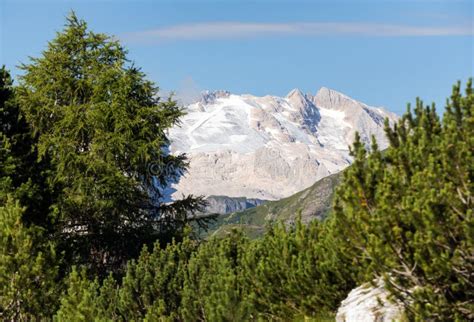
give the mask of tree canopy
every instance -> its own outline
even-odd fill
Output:
[[[49,160],[50,168],[47,174],[47,190],[54,191],[55,197],[49,207],[49,220],[55,223],[54,238],[58,240],[60,249],[67,249],[66,259],[75,263],[86,263],[104,271],[120,267],[127,259],[137,255],[143,244],[152,244],[155,240],[169,241],[178,236],[190,218],[190,214],[202,205],[201,199],[191,197],[169,204],[163,202],[163,188],[185,171],[186,163],[184,155],[173,156],[167,153],[169,141],[166,135],[167,129],[176,124],[183,112],[172,99],[163,100],[159,95],[158,89],[140,70],[127,60],[127,52],[118,41],[106,35],[89,31],[85,22],[79,19],[72,13],[67,19],[66,27],[50,42],[42,55],[21,66],[24,72],[16,89],[18,102],[37,142],[37,161]]]

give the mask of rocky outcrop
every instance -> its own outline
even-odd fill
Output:
[[[385,289],[382,281],[378,280],[375,287],[369,284],[358,287],[352,290],[349,294],[346,299],[342,301],[340,306],[337,312],[336,319],[337,322],[381,322],[404,321],[402,305],[400,303],[394,302],[388,299],[388,291]]]
[[[224,196],[211,196],[205,199],[208,205],[205,208],[205,213],[222,214],[227,214],[241,211],[258,206],[266,202],[265,200],[241,197],[239,198],[235,198]]]

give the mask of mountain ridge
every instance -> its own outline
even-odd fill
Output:
[[[182,119],[181,126],[174,127],[170,132],[171,153],[186,153],[190,162],[190,171],[172,186],[176,192],[174,196],[183,194],[204,195],[224,195],[230,197],[241,197],[270,200],[277,200],[289,196],[310,186],[319,179],[342,170],[351,163],[348,146],[352,143],[355,132],[359,132],[364,143],[370,145],[370,136],[374,135],[382,149],[388,145],[383,130],[383,120],[387,117],[391,123],[396,120],[397,116],[379,107],[371,107],[332,89],[322,87],[315,95],[302,93],[299,89],[291,90],[286,97],[273,96],[269,95],[261,97],[248,94],[238,95],[226,91],[204,92],[199,100],[185,107],[186,114]]]

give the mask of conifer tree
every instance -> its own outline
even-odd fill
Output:
[[[242,231],[232,231],[229,235],[221,239],[214,238],[201,244],[199,248],[192,256],[187,266],[182,293],[182,301],[179,313],[184,321],[245,321],[255,319],[258,314],[253,307],[253,295],[244,278],[245,268],[242,264],[242,258],[248,249],[249,240],[243,236]]]
[[[0,207],[0,316],[1,320],[22,321],[49,318],[55,312],[59,295],[58,270],[58,263],[53,243],[45,241],[42,231],[39,227],[34,226],[26,227],[22,222],[22,216],[25,208],[20,206],[19,202],[8,196],[5,204]]]
[[[52,198],[52,193],[47,189],[45,172],[48,168],[47,161],[37,162],[36,141],[18,105],[12,80],[7,69],[3,66],[0,70],[0,249],[0,317],[5,320],[25,320],[49,317],[56,308],[59,294],[55,294],[59,287],[58,265],[59,261],[52,243],[48,240],[51,229],[51,223],[48,218],[49,208]]]
[[[245,237],[241,231],[234,231],[222,238],[212,238],[199,244],[186,237],[182,242],[169,244],[164,250],[158,245],[151,251],[144,249],[139,258],[128,263],[125,276],[120,280],[110,276],[101,283],[89,279],[84,272],[73,271],[67,282],[68,291],[61,299],[61,307],[56,317],[60,320],[90,319],[103,320],[128,320],[233,321],[260,320],[286,320],[325,317],[335,310],[340,301],[354,286],[352,278],[348,280],[346,274],[352,270],[334,256],[331,248],[333,244],[325,225],[317,223],[305,226],[299,221],[294,229],[286,229],[282,224],[275,227],[261,239],[251,241]]]
[[[128,264],[126,273],[122,280],[121,287],[119,293],[120,302],[118,308],[120,313],[126,320],[135,319],[151,318],[158,315],[164,317],[174,320],[178,318],[178,310],[181,304],[184,276],[190,256],[196,249],[198,243],[187,237],[180,243],[173,242],[163,249],[157,244],[151,253],[145,248],[138,259]]]
[[[441,320],[472,320],[474,316],[474,281],[472,273],[474,269],[474,223],[473,219],[474,199],[474,95],[471,80],[467,84],[465,97],[461,94],[459,82],[454,88],[442,120],[437,116],[434,106],[426,106],[418,99],[413,113],[409,110],[392,129],[386,123],[386,131],[391,146],[382,154],[374,144],[370,155],[357,139],[351,152],[355,158],[354,165],[346,171],[342,185],[337,192],[334,215],[335,235],[340,237],[339,245],[347,244],[339,254],[353,261],[354,267],[364,268],[358,272],[360,281],[369,280],[382,275],[391,294],[405,303],[409,315],[418,320],[432,319]]]
[[[25,209],[22,220],[27,224],[35,224],[47,229],[51,229],[51,223],[48,218],[49,208],[54,197],[53,192],[48,189],[46,182],[46,173],[48,169],[48,161],[37,162],[37,142],[18,104],[12,79],[4,66],[0,70],[0,165],[0,204],[4,204],[7,199],[7,195],[11,195],[20,202]]]
[[[39,58],[31,58],[31,63],[22,65],[24,71],[18,90],[18,98],[27,120],[38,139],[39,160],[50,160],[52,168],[48,176],[49,189],[57,192],[57,197],[52,204],[50,216],[56,224],[54,238],[60,242],[59,247],[65,250],[68,262],[79,264],[86,264],[102,273],[122,267],[127,259],[138,255],[143,244],[151,244],[155,241],[169,242],[174,237],[178,238],[189,219],[188,215],[202,205],[202,199],[190,197],[170,204],[162,203],[162,188],[180,176],[185,169],[186,163],[184,155],[174,156],[164,153],[169,143],[166,130],[177,123],[183,113],[173,100],[161,100],[157,89],[138,68],[128,62],[125,49],[111,37],[89,31],[85,22],[78,19],[73,12],[68,18],[65,29],[57,34]]]
[[[254,290],[254,294],[256,310],[267,319],[283,318],[290,319],[296,316],[321,316],[336,309],[339,303],[354,285],[345,275],[352,269],[341,262],[339,258],[332,256],[332,241],[328,229],[322,224],[316,221],[304,226],[299,219],[293,228],[288,228],[282,223],[271,226],[262,239],[254,243],[245,256],[244,274],[250,289]]]
[[[54,320],[61,321],[126,321],[119,307],[121,305],[119,295],[120,286],[117,281],[111,274],[104,279],[100,283],[97,277],[90,279],[85,268],[79,269],[73,267],[71,272],[65,280],[66,289],[60,298],[60,305],[59,309],[54,316]],[[126,309],[133,310],[137,306],[131,306]]]
[[[125,275],[121,278],[115,279],[111,274],[100,283],[96,280],[90,280],[83,269],[80,274],[75,268],[67,280],[67,291],[61,299],[61,306],[56,316],[57,320],[88,320],[92,318],[99,320],[116,320],[129,321],[148,320],[152,321],[159,320],[179,320],[179,309],[183,292],[183,286],[184,276],[191,253],[195,251],[197,243],[186,236],[183,241],[178,243],[174,242],[170,244],[164,249],[157,243],[151,252],[145,247],[138,258],[128,262]]]
[[[0,161],[2,165],[0,168],[0,193],[1,191],[0,200],[3,206],[7,200],[7,193],[11,192],[14,184],[12,175],[15,171],[16,159],[12,152],[12,137],[15,132],[18,121],[18,108],[15,108],[13,100],[13,91],[11,78],[4,65],[0,70],[0,114],[1,118],[0,139]]]

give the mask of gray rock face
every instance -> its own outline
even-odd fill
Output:
[[[176,190],[175,197],[185,194],[204,195],[223,195],[233,197],[243,197],[270,200],[282,199],[310,186],[316,181],[330,174],[340,171],[351,163],[348,147],[352,142],[356,131],[360,132],[363,142],[370,145],[370,136],[374,135],[382,148],[388,146],[383,130],[383,119],[387,117],[393,122],[397,116],[380,108],[370,107],[333,90],[322,87],[315,96],[304,94],[297,89],[292,91],[284,98],[273,96],[258,97],[250,95],[236,95],[226,92],[205,92],[199,101],[186,107],[187,114],[182,118],[182,124],[171,129],[169,134],[171,141],[170,149],[172,153],[186,153],[190,161],[189,172],[172,188]]]
[[[385,289],[381,280],[378,280],[376,286],[364,285],[356,288],[351,291],[346,299],[342,301],[336,316],[336,322],[383,322],[402,321],[403,317],[403,309],[400,303],[395,303],[388,300],[388,293]]]
[[[208,204],[205,209],[205,213],[226,214],[241,211],[258,206],[266,202],[265,200],[255,199],[242,197],[238,198],[234,198],[225,196],[210,196],[205,200]]]

